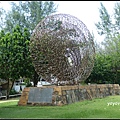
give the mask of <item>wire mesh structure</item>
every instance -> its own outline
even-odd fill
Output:
[[[81,21],[77,18],[68,14],[56,14],[47,17],[40,22],[35,28],[31,37],[30,48],[31,55],[35,69],[39,75],[44,77],[47,81],[52,81],[51,76],[53,79],[53,77],[58,81],[56,82],[64,81],[64,83],[69,84],[76,84],[80,82],[80,81],[84,81],[90,74],[92,70],[94,65],[95,51],[93,39],[89,31],[83,22]]]

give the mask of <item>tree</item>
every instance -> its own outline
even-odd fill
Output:
[[[21,28],[28,28],[28,31],[29,29],[31,33],[35,27],[42,19],[51,14],[55,12],[56,12],[57,7],[55,5],[52,1],[23,1],[25,2],[19,1],[19,2],[18,6],[16,3],[12,2],[11,3],[11,10],[6,13],[5,16],[5,25],[4,29],[6,33],[7,32],[11,31],[13,27],[18,24]]]
[[[120,31],[120,3],[116,2],[114,7],[113,10],[113,12],[114,10],[113,15],[110,15],[105,7],[102,3],[100,3],[101,7],[102,8],[99,8],[100,17],[100,21],[97,23],[95,23],[95,27],[96,26],[98,31],[97,31],[99,35],[105,35],[106,38],[110,38],[112,36],[116,34],[118,35],[120,33],[119,29]]]
[[[105,44],[105,54],[110,55],[112,63],[111,64],[113,73],[115,74],[114,83],[119,82],[120,83],[119,79],[120,73],[120,51],[119,53],[120,49],[120,34],[118,35],[117,35],[113,37],[110,39],[108,39],[108,42],[106,46]]]
[[[120,31],[120,3],[118,2],[117,2],[114,7],[114,18],[115,22],[114,23],[114,27],[115,31],[119,34],[120,33],[119,29]]]
[[[95,62],[93,70],[91,74],[85,82],[88,83],[88,82],[93,83],[99,83],[97,84],[102,83],[112,83],[112,84],[120,82],[117,80],[118,81],[114,81],[115,79],[115,75],[116,77],[115,72],[114,74],[112,67],[113,69],[112,62],[112,58],[111,56],[107,54],[107,55],[103,53],[101,54],[102,53],[97,53],[95,58]]]
[[[31,78],[34,70],[30,56],[29,48],[30,34],[28,30],[26,28],[22,29],[17,25],[14,29],[13,27],[11,34],[10,32],[6,33],[2,30],[0,33],[0,78],[4,79],[8,81],[8,87],[9,85],[9,81],[12,80],[13,82],[19,78],[22,77],[27,77]],[[9,96],[9,90],[10,92],[9,86],[7,90],[7,95],[6,97],[8,100]]]
[[[93,71],[90,77],[88,78],[94,78],[95,80],[95,77],[94,77],[96,74],[100,76],[103,76],[101,80],[104,80],[105,77],[107,81],[108,77],[111,84],[112,83],[120,83],[119,77],[120,75],[120,56],[119,52],[120,44],[120,35],[119,31],[120,17],[120,3],[116,3],[114,9],[114,14],[111,16],[109,15],[107,10],[106,9],[101,2],[101,8],[99,9],[100,15],[100,21],[94,25],[97,27],[98,33],[98,34],[106,36],[103,42],[102,43],[102,50],[100,47],[100,51],[98,50],[97,49],[98,53],[97,54],[95,66]],[[103,73],[106,71],[107,74]],[[102,69],[99,68],[103,67],[102,68]],[[97,74],[96,72],[97,70]],[[107,79],[106,77],[107,75]],[[112,77],[109,77],[110,76]]]
[[[0,8],[0,22],[1,20],[0,24],[0,28],[3,29],[4,27],[4,14],[7,12],[2,8]]]
[[[15,28],[16,25],[19,25],[22,32],[24,31],[24,28],[30,31],[31,32],[38,23],[39,22],[44,18],[49,15],[55,12],[57,8],[53,2],[51,1],[27,1],[23,2],[19,1],[19,5],[13,2],[11,2],[11,10],[9,11],[8,12],[3,9],[0,12],[0,16],[3,21],[1,21],[0,27],[3,31],[5,35],[3,38],[7,37],[6,36],[7,31],[10,38],[9,34],[13,34],[12,28]],[[31,65],[32,63],[30,59],[28,58],[26,58],[26,63],[25,65],[24,61],[25,60],[21,61],[22,60],[21,56],[18,55],[20,59],[17,60],[18,64],[20,61],[21,65],[24,65],[24,68],[29,68],[31,66],[33,67],[29,70],[23,69],[19,70],[19,76],[23,76],[23,73],[27,73],[25,74],[28,75],[28,76],[32,74],[33,79],[34,83],[34,87],[36,85],[39,77],[35,70],[34,69],[33,65]],[[29,52],[27,53],[27,51],[28,50],[24,49],[24,54],[30,54],[29,53]],[[30,34],[27,34],[28,39],[30,39]],[[30,70],[33,70],[33,73],[29,73]],[[12,40],[13,42],[13,44],[9,43],[14,46],[14,42],[16,42]],[[24,36],[18,35],[22,38]],[[23,43],[20,44],[23,45],[25,47]],[[18,40],[20,40],[19,42],[22,40],[20,39]],[[2,51],[3,53],[6,51]],[[28,47],[28,46],[26,47],[27,49]],[[1,46],[3,47],[2,44]],[[25,66],[28,65],[30,66]],[[3,16],[4,14],[4,18]],[[11,39],[13,39],[12,37]],[[6,47],[5,49],[7,49]],[[15,57],[14,55],[13,57]],[[16,67],[15,69],[17,69]],[[2,76],[2,73],[1,74]],[[4,77],[4,74],[3,75]]]

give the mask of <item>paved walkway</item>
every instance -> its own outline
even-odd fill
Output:
[[[0,103],[9,102],[16,101],[20,101],[18,100],[5,100],[3,101],[4,100],[0,101]]]

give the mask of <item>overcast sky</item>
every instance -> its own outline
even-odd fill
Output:
[[[113,11],[114,5],[116,1],[55,1],[55,3],[59,4],[58,9],[58,13],[67,13],[75,16],[81,20],[87,27],[92,34],[92,30],[93,32],[97,41],[100,42],[102,42],[104,37],[102,37],[99,35],[98,35],[95,24],[96,23],[100,20],[99,15],[100,2],[102,2],[104,6],[105,6],[108,11],[108,13],[113,14]],[[119,2],[118,0],[117,2]]]
[[[100,42],[103,40],[103,37],[102,37],[98,35],[96,30],[95,23],[96,23],[100,20],[99,15],[100,2],[102,2],[104,6],[105,6],[108,11],[108,13],[112,14],[113,12],[114,3],[120,1],[52,1],[56,4],[58,4],[58,8],[57,10],[58,12],[56,13],[64,13],[72,15],[80,19],[87,27],[92,34],[92,30],[93,32],[97,41]],[[10,1],[0,1],[0,3],[3,3],[0,5],[1,8],[1,5],[3,6],[3,8],[8,9],[10,8],[8,2],[12,2]]]

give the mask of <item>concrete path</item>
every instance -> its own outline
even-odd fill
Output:
[[[20,101],[18,100],[5,100],[3,101],[4,100],[0,101],[0,103],[9,102],[16,101]]]

